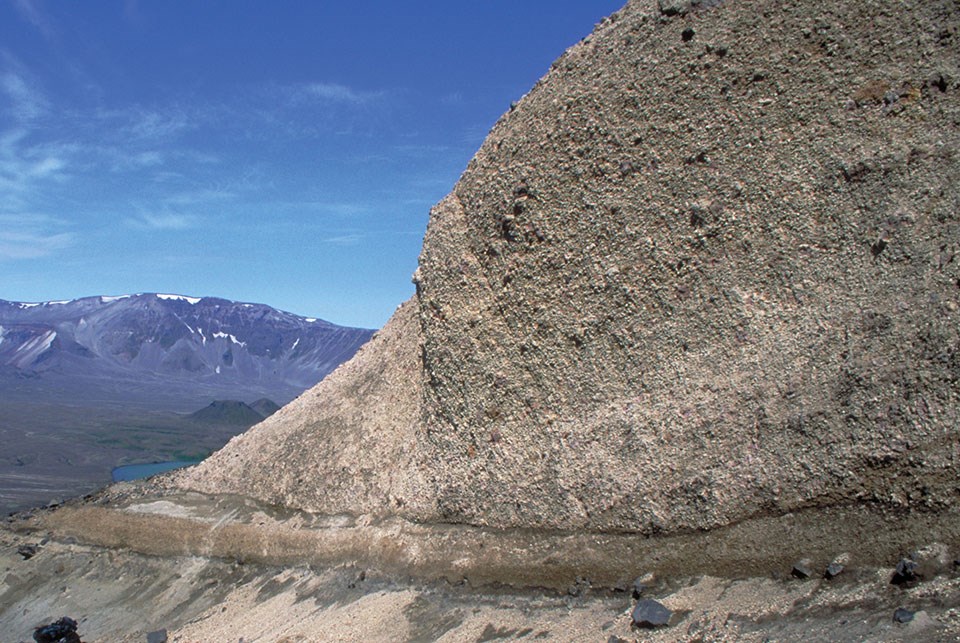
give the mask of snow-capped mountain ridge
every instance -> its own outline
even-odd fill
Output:
[[[69,301],[45,302],[13,302],[0,300],[0,371],[55,381],[74,378],[111,380],[111,388],[127,379],[148,379],[178,385],[200,385],[224,392],[239,389],[256,390],[273,399],[287,400],[318,381],[356,351],[373,333],[369,330],[342,327],[322,320],[306,318],[263,305],[209,297],[193,297],[171,294],[144,293],[131,295],[86,297]]]

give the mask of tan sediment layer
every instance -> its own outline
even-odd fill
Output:
[[[83,543],[162,556],[194,555],[278,566],[356,564],[401,577],[458,581],[465,578],[475,585],[498,583],[516,586],[565,588],[578,576],[588,577],[596,585],[612,587],[634,578],[641,571],[675,576],[706,574],[731,577],[764,576],[780,571],[786,573],[797,559],[808,557],[824,567],[838,554],[848,551],[859,564],[890,565],[913,548],[932,541],[960,543],[960,511],[935,513],[909,512],[893,515],[865,507],[836,507],[754,519],[721,529],[660,537],[635,534],[582,533],[516,529],[496,530],[449,524],[417,524],[397,519],[375,522],[339,517],[324,517],[301,513],[272,514],[247,499],[190,495],[141,499],[118,508],[89,505],[74,506],[38,515],[18,526],[18,530],[41,530],[61,538],[74,537]]]

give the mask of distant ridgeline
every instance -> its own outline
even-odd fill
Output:
[[[120,402],[135,401],[185,410],[217,398],[268,398],[285,403],[317,382],[348,358],[373,335],[371,330],[341,327],[322,320],[301,317],[260,304],[242,303],[211,297],[199,298],[162,294],[140,294],[115,297],[98,296],[60,302],[26,303],[0,301],[0,378],[6,398],[27,397],[34,400],[45,391],[56,391],[59,400]]]

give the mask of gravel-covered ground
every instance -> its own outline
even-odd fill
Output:
[[[878,543],[888,536],[879,527],[871,542],[863,516],[800,516],[784,525],[744,525],[741,531],[686,539],[539,533],[523,530],[495,531],[325,517],[260,505],[248,499],[165,492],[140,484],[119,484],[88,500],[12,516],[0,530],[0,627],[4,641],[29,641],[35,628],[66,616],[76,620],[82,641],[146,641],[148,633],[166,630],[169,641],[435,641],[547,640],[568,641],[888,641],[960,640],[959,536],[947,533],[949,545],[930,542],[924,515],[901,517],[918,525],[913,544],[900,550],[891,543],[886,565],[875,564]],[[827,556],[810,541],[788,541],[790,533],[805,533],[804,520],[834,521],[865,538],[863,548],[850,538],[847,549]],[[672,612],[666,625],[652,629],[634,627],[631,614],[639,599],[654,599]],[[891,583],[901,557],[913,554],[918,576],[905,584]],[[746,533],[775,540],[766,548],[755,546]],[[844,567],[832,580],[823,576],[831,561]],[[899,607],[913,614],[906,623],[893,620]],[[799,578],[793,566],[810,571],[809,578]]]

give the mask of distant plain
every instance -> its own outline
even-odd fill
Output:
[[[45,404],[0,400],[0,513],[4,514],[89,493],[111,482],[111,469],[125,464],[179,460],[200,460],[223,445],[233,436],[247,428],[243,425],[200,421],[188,417],[189,413],[151,410],[128,406],[85,406],[81,404]]]

